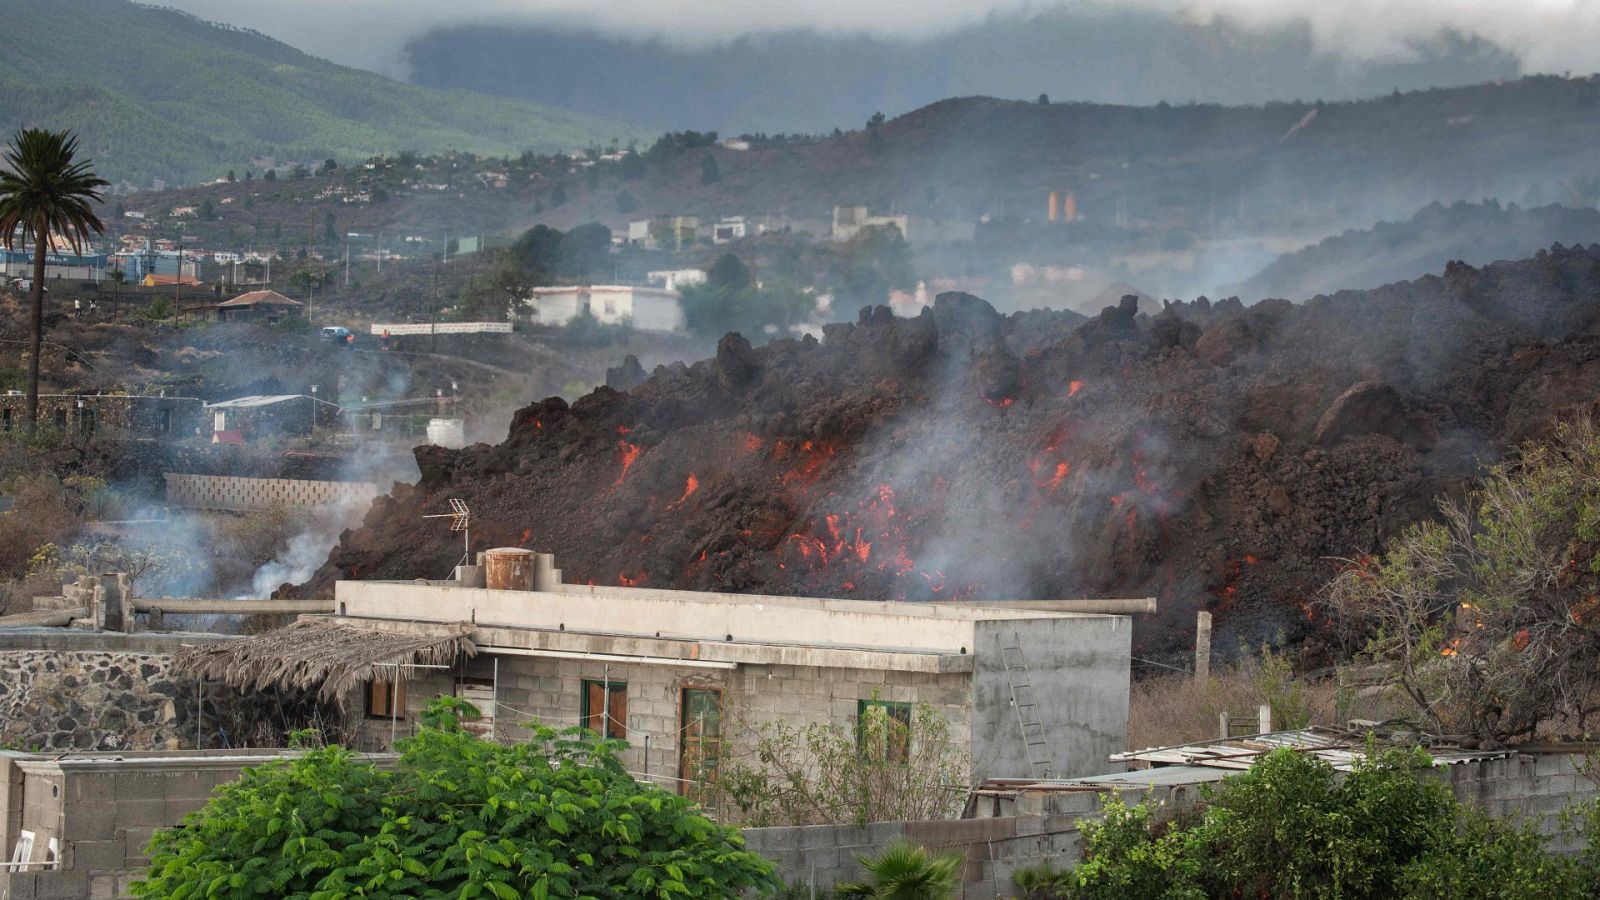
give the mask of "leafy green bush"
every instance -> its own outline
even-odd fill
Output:
[[[1587,898],[1600,876],[1592,854],[1570,857],[1550,853],[1532,828],[1491,819],[1461,805],[1447,785],[1429,774],[1430,760],[1420,751],[1372,751],[1341,779],[1327,762],[1282,748],[1260,759],[1250,770],[1207,792],[1203,809],[1187,819],[1157,823],[1151,806],[1107,803],[1102,821],[1084,823],[1085,859],[1072,873],[1065,896],[1090,900],[1191,900],[1228,897],[1336,898],[1547,898],[1561,900]],[[1578,828],[1593,842],[1600,833],[1600,814],[1585,808],[1576,816]]]
[[[507,746],[484,741],[462,729],[456,716],[467,709],[460,700],[442,699],[430,705],[418,735],[401,743],[396,769],[384,771],[339,746],[312,750],[297,759],[265,765],[218,789],[206,807],[187,817],[181,827],[156,833],[150,845],[151,868],[132,890],[140,897],[319,898],[356,897],[612,898],[731,897],[745,889],[773,887],[770,863],[744,849],[737,831],[715,824],[694,811],[687,799],[637,783],[615,757],[618,746],[577,727],[561,731],[535,726],[530,741]]]

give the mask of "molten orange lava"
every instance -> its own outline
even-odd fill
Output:
[[[1070,472],[1070,465],[1066,462],[1062,462],[1057,464],[1055,471],[1050,483],[1051,490],[1058,490]]]
[[[626,441],[618,441],[620,455],[621,471],[614,484],[616,486],[622,485],[630,469],[637,459],[641,451],[638,446]],[[619,429],[624,427],[619,425]]]
[[[1080,380],[1072,380],[1069,384],[1068,398],[1076,396],[1082,388],[1084,384],[1084,382]]]
[[[531,528],[525,528],[522,533],[520,543],[527,544],[531,537]]]
[[[699,486],[699,481],[694,473],[689,473],[687,477],[686,486],[683,494],[674,504],[681,504],[697,491]]]

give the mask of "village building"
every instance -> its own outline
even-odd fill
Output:
[[[197,648],[179,663],[197,675],[238,685],[257,684],[263,673],[297,685],[317,684],[366,718],[357,741],[362,750],[381,750],[413,730],[422,709],[432,696],[464,697],[483,713],[476,727],[497,740],[516,741],[525,724],[584,725],[630,743],[621,759],[633,771],[698,798],[722,760],[752,750],[756,734],[768,724],[856,726],[871,708],[904,723],[922,703],[944,718],[977,779],[1000,776],[1075,777],[1121,770],[1107,759],[1126,745],[1132,621],[1125,615],[1059,611],[1048,604],[902,603],[728,594],[564,584],[551,556],[512,549],[487,552],[448,581],[338,581],[330,614],[304,616],[284,631]]]
[[[196,398],[107,394],[40,394],[39,399],[39,423],[63,433],[95,434],[106,432],[118,433],[137,438],[186,438],[199,436],[203,409],[202,401]],[[19,391],[10,391],[0,396],[0,432],[25,427],[27,412],[26,395]]]
[[[218,321],[258,321],[275,322],[287,316],[300,315],[304,307],[302,303],[270,290],[252,291],[216,305],[214,308]]]
[[[49,280],[62,279],[99,282],[106,278],[110,259],[106,254],[87,252],[79,254],[61,250],[54,250],[46,254],[45,278]],[[6,250],[0,248],[0,277],[32,279],[34,272],[34,252],[30,249]]]
[[[210,433],[212,443],[241,443],[275,437],[308,435],[316,428],[334,426],[339,420],[339,407],[311,395],[254,395],[206,404],[203,411],[210,417]]]
[[[627,324],[640,330],[663,332],[683,331],[685,320],[678,291],[661,288],[629,285],[587,285],[534,288],[524,303],[533,322],[540,325],[565,326],[585,311],[599,323],[616,325]]]
[[[646,280],[649,285],[670,290],[680,291],[684,288],[697,285],[705,284],[708,278],[707,270],[695,268],[651,271],[646,274]]]
[[[710,236],[712,243],[719,245],[741,240],[747,236],[748,228],[745,217],[741,216],[723,217],[712,224]]]

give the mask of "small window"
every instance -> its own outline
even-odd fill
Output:
[[[13,428],[13,410],[9,408],[0,411],[0,430],[9,431]]]
[[[859,700],[857,730],[858,751],[865,755],[877,755],[888,762],[903,763],[909,761],[912,712],[910,703],[875,700]]]
[[[403,680],[395,684],[379,679],[375,679],[368,683],[366,695],[366,712],[368,717],[387,719],[404,719],[406,715],[406,686]]]
[[[610,297],[606,297],[603,304],[604,314],[608,316],[614,316],[616,313],[616,307],[615,300]]]
[[[63,432],[67,431],[68,421],[68,411],[64,408],[59,408],[54,411],[53,418],[56,429]]]
[[[162,433],[170,433],[172,426],[172,412],[170,408],[163,408],[158,410],[157,419],[157,423],[158,431]]]
[[[97,419],[96,410],[89,407],[85,407],[79,410],[79,423],[80,431],[85,434],[94,434],[97,430]]]
[[[626,720],[627,716],[627,686],[625,682],[590,680],[584,679],[582,683],[581,721],[584,726],[600,734],[602,723],[606,724],[604,736],[612,739],[625,740],[627,736]]]

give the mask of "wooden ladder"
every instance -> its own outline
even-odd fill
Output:
[[[1043,726],[1038,715],[1038,705],[1031,679],[1031,674],[1022,648],[1019,634],[1014,632],[1012,645],[1001,646],[1001,658],[1006,674],[1013,707],[1032,776],[1039,779],[1049,779],[1052,775],[1051,758]]]

